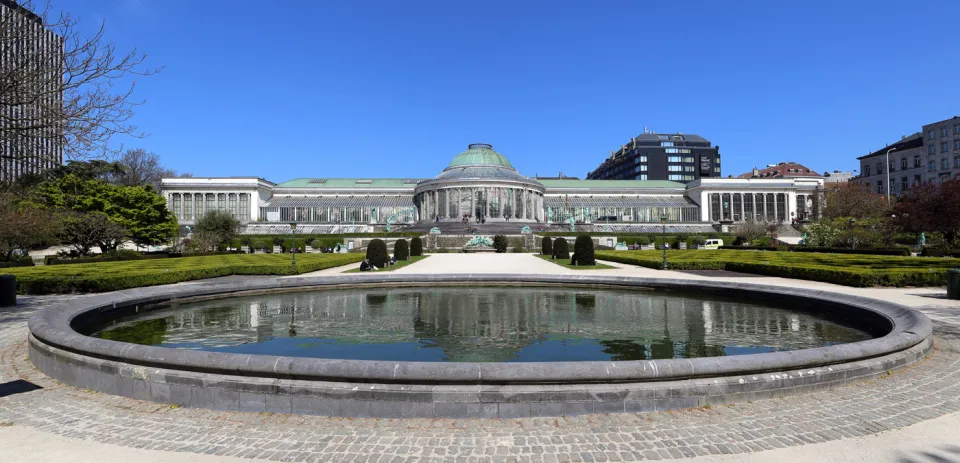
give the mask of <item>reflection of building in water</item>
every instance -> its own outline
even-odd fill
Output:
[[[546,288],[401,288],[378,291],[350,290],[264,295],[185,305],[167,317],[166,345],[213,347],[259,342],[288,335],[295,324],[296,338],[329,340],[347,344],[413,343],[423,348],[442,350],[447,361],[509,361],[517,358],[520,351],[532,344],[549,342],[596,341],[613,360],[704,357],[724,355],[723,348],[764,346],[776,350],[812,347],[831,342],[846,342],[864,339],[865,335],[804,314],[745,303],[714,301],[657,292]]]

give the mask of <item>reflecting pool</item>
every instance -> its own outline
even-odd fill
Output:
[[[414,287],[410,288],[333,290],[238,297],[185,304],[117,319],[92,335],[105,339],[156,346],[236,353],[365,360],[445,362],[494,362],[642,360],[738,355],[810,348],[871,339],[869,334],[846,324],[784,307],[705,296],[647,291],[545,287]]]

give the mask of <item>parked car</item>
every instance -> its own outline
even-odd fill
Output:
[[[701,249],[714,250],[719,249],[719,247],[724,245],[723,239],[706,239]]]

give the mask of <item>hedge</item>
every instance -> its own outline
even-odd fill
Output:
[[[567,242],[565,238],[560,237],[555,240],[553,244],[553,251],[552,255],[553,259],[569,259],[569,253],[568,246]]]
[[[389,256],[385,242],[380,239],[372,239],[368,245],[366,251],[366,258],[369,262],[372,265],[382,269],[386,267],[389,260]]]
[[[947,268],[960,267],[960,259],[929,259],[913,257],[849,254],[828,254],[781,252],[763,252],[720,250],[716,251],[676,251],[668,251],[669,268],[673,270],[726,270],[772,276],[819,281],[857,287],[888,286],[941,286],[945,284]],[[655,251],[596,251],[596,258],[651,268],[660,268],[663,255]]]
[[[798,246],[796,247],[791,247],[789,251],[796,252],[811,252],[826,253],[849,254],[881,255],[894,256],[912,256],[909,247],[881,248],[873,248],[859,249],[843,248],[821,247],[814,247]]]
[[[571,261],[576,263],[579,266],[591,266],[596,265],[593,240],[589,236],[581,235],[576,238],[574,245],[574,253]]]
[[[493,246],[497,253],[505,253],[508,247],[508,243],[506,237],[499,234],[494,236],[493,241]]]
[[[541,245],[541,255],[548,256],[552,256],[553,249],[551,237],[547,236],[542,238]]]
[[[394,244],[394,257],[398,260],[409,260],[410,255],[408,243],[405,239],[398,239]]]
[[[19,294],[42,294],[104,292],[137,287],[169,284],[186,281],[233,275],[295,275],[358,262],[363,259],[361,254],[305,254],[297,257],[297,267],[292,267],[289,255],[264,255],[235,254],[151,260],[147,262],[133,261],[120,261],[91,263],[72,265],[31,267],[12,269],[4,272],[17,276]]]
[[[423,245],[421,237],[413,237],[410,243],[410,253],[411,257],[423,256]]]
[[[26,267],[35,266],[34,262],[32,258],[28,256],[24,256],[22,257],[14,257],[9,261],[0,261],[0,268],[19,267]]]

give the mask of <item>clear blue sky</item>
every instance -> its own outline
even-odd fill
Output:
[[[525,175],[566,173],[583,177],[621,144],[643,131],[698,133],[721,147],[723,175],[739,174],[757,166],[791,159],[819,171],[857,168],[856,157],[921,129],[920,125],[960,115],[960,39],[957,35],[960,2],[954,0],[911,2],[884,0],[682,2],[624,1],[394,1],[54,0],[54,7],[71,12],[89,26],[104,18],[108,35],[122,50],[134,46],[147,53],[151,64],[166,66],[162,74],[138,80],[138,95],[146,100],[135,120],[151,136],[123,144],[158,152],[169,167],[203,176],[258,175],[277,182],[299,177],[339,177],[434,176],[470,142],[490,142]]]

